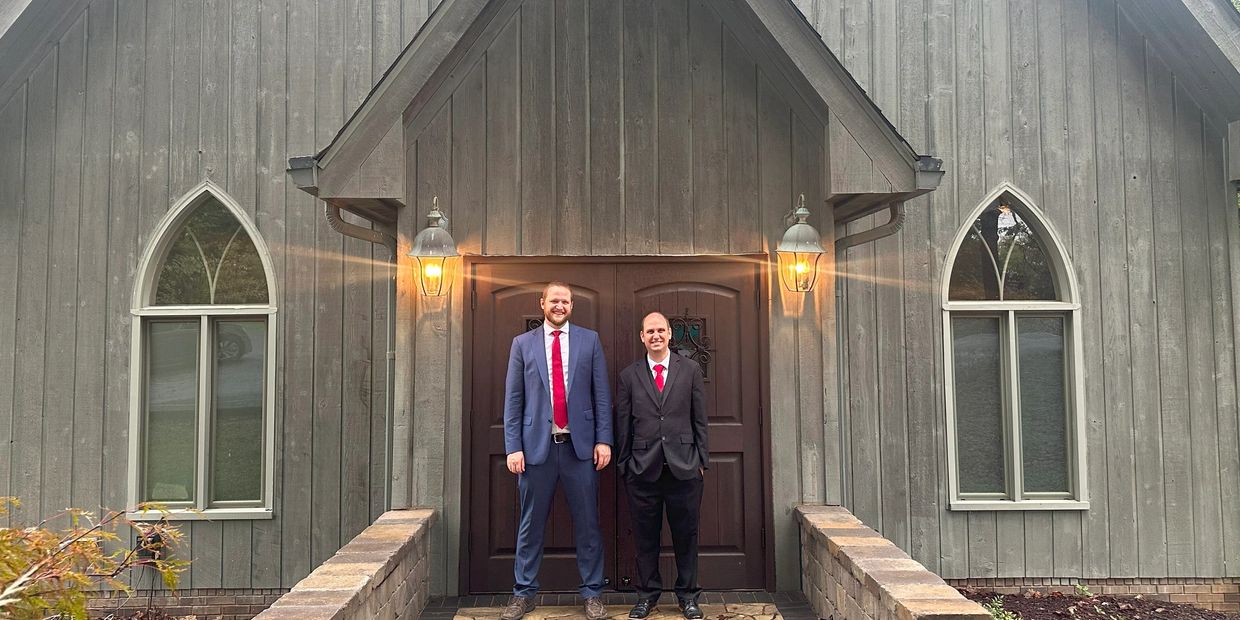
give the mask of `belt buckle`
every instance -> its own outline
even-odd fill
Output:
[[[569,433],[557,433],[552,435],[552,439],[554,443],[559,444],[566,443],[568,440]]]

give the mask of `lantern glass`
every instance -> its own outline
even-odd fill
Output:
[[[787,289],[794,292],[809,292],[814,288],[818,274],[818,263],[822,254],[818,252],[784,252],[777,252],[781,279]]]
[[[428,296],[443,296],[449,291],[455,264],[460,257],[446,256],[415,256],[417,264],[419,282],[422,294]]]

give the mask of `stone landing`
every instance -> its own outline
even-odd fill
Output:
[[[700,604],[706,620],[784,620],[774,603],[730,603],[726,604]],[[558,606],[539,607],[524,617],[525,620],[573,620],[585,618],[584,611],[581,606]],[[497,620],[503,611],[503,607],[468,607],[456,610],[455,620]],[[655,613],[648,616],[649,620],[684,620],[675,603],[667,604],[660,603]],[[609,620],[626,620],[631,605],[608,605]]]

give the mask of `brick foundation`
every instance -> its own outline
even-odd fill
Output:
[[[1178,603],[1185,603],[1216,611],[1240,612],[1240,578],[1134,578],[1100,579],[1058,578],[978,578],[947,580],[951,586],[991,590],[1001,594],[1017,594],[1031,590],[1044,593],[1059,592],[1066,594],[1076,594],[1076,584],[1081,584],[1094,594],[1132,596]]]
[[[112,613],[130,613],[152,607],[177,616],[194,615],[201,619],[222,620],[249,620],[266,609],[288,590],[284,589],[207,589],[178,590],[174,595],[166,590],[139,590],[131,597],[123,593],[104,593],[90,599],[88,607],[91,618],[100,618]]]
[[[174,616],[195,616],[200,620],[276,620],[338,618],[347,620],[417,618],[429,599],[427,534],[436,517],[433,509],[390,510],[291,589],[185,589],[172,593],[166,590],[138,591],[132,597],[122,593],[100,593],[89,601],[90,618],[101,618],[116,612],[134,612],[151,607]]]

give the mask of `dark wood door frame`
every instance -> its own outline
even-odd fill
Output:
[[[470,515],[472,484],[470,472],[473,457],[470,443],[473,431],[472,401],[473,361],[473,320],[477,302],[475,284],[471,275],[475,264],[528,264],[551,263],[577,264],[586,263],[617,264],[650,263],[654,264],[744,262],[759,263],[758,301],[760,373],[759,381],[761,412],[762,467],[764,472],[763,507],[765,527],[763,533],[765,589],[772,592],[776,584],[774,546],[773,480],[770,429],[771,402],[769,364],[771,277],[770,256],[766,254],[741,255],[643,256],[463,256],[461,272],[466,301],[463,308],[462,333],[462,392],[461,462],[460,515]],[[467,528],[460,536],[458,573],[461,595],[472,592],[469,573],[470,551],[470,538]]]

